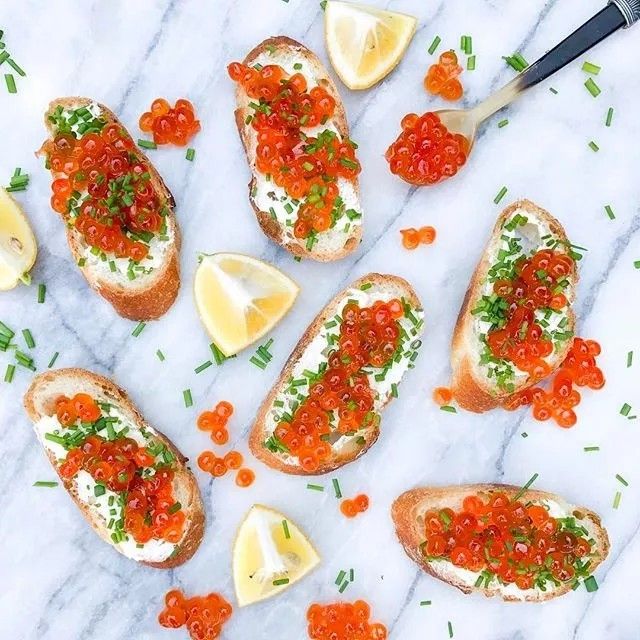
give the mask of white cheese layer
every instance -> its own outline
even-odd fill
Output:
[[[79,499],[87,505],[93,516],[102,521],[106,529],[110,521],[122,519],[122,507],[118,505],[118,494],[105,487],[105,493],[99,497],[95,495],[96,482],[88,472],[81,469],[72,481]],[[110,542],[126,556],[138,561],[161,562],[165,560],[174,552],[176,545],[162,540],[153,539],[140,546],[130,535],[118,543]],[[46,450],[52,453],[58,464],[67,458],[67,451],[62,445],[46,438],[46,433],[62,435],[66,430],[55,416],[44,416],[34,424],[34,428],[39,441]],[[152,443],[156,434],[150,427],[142,431],[117,408],[112,405],[108,412],[108,417],[117,418],[118,422],[113,423],[116,433],[128,426],[126,437],[134,439],[140,447]]]
[[[327,360],[328,353],[336,348],[330,344],[331,337],[338,337],[340,333],[340,323],[328,328],[325,323],[309,344],[292,370],[292,379],[303,379],[305,371],[316,372],[321,364]],[[380,373],[381,369],[367,367],[363,369],[374,394],[374,412],[379,413],[392,395],[393,391],[411,364],[410,358],[403,355],[398,361],[393,360],[383,380],[376,380],[375,376]],[[367,290],[352,288],[348,290],[336,310],[336,315],[341,315],[344,308],[349,301],[355,300],[361,308],[371,306],[377,301],[386,302],[398,296],[395,292],[377,290],[373,287]],[[275,403],[283,402],[283,407],[273,405],[265,418],[265,429],[268,435],[273,434],[284,412],[291,413],[299,400],[297,392],[288,393],[286,389],[275,398]],[[398,321],[401,327],[409,337],[403,346],[406,351],[419,349],[418,343],[414,348],[409,346],[421,336],[424,313],[422,309],[412,309],[414,315],[420,325],[416,328],[411,320],[404,316]],[[359,433],[350,436],[342,435],[332,446],[337,449],[358,437]],[[282,453],[283,460],[294,462],[298,458]],[[332,426],[336,425],[335,413],[330,421]],[[304,387],[303,394],[308,393],[308,387]]]

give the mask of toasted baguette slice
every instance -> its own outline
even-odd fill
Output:
[[[552,599],[571,591],[573,584],[569,582],[556,585],[549,581],[546,592],[538,588],[523,590],[514,584],[503,585],[495,577],[487,586],[477,587],[476,582],[481,574],[456,566],[445,560],[430,561],[422,554],[421,546],[425,539],[424,515],[428,510],[449,508],[460,512],[463,500],[468,495],[488,495],[497,491],[506,493],[512,499],[517,495],[527,502],[549,507],[553,517],[574,517],[578,526],[582,525],[594,542],[594,554],[590,559],[589,571],[593,574],[596,569],[607,557],[610,546],[608,536],[598,515],[588,509],[569,504],[558,495],[543,491],[529,489],[522,495],[522,487],[494,484],[477,484],[454,486],[415,488],[404,493],[393,502],[391,513],[397,535],[408,556],[426,572],[466,593],[479,592],[488,597],[497,596],[506,601],[519,602],[539,602]]]
[[[136,432],[144,442],[160,443],[172,454],[175,473],[173,484],[173,494],[186,516],[183,538],[176,544],[156,540],[152,540],[139,548],[131,536],[127,541],[116,543],[112,540],[107,521],[96,505],[97,499],[82,485],[77,476],[70,479],[61,478],[62,484],[98,535],[122,554],[143,564],[158,568],[171,568],[182,564],[192,557],[200,544],[204,531],[204,509],[199,489],[193,474],[186,465],[187,460],[169,439],[148,424],[124,391],[108,379],[84,369],[69,368],[46,372],[36,377],[24,397],[24,405],[28,415],[33,422],[36,433],[53,467],[58,471],[59,463],[66,454],[65,448],[46,439],[44,435],[57,427],[63,432],[56,418],[56,400],[61,396],[73,397],[76,393],[87,393],[99,402],[109,403],[114,407],[110,411],[131,427],[127,436],[136,439]],[[148,437],[140,435],[141,428],[147,433]],[[84,500],[82,493],[87,494]]]
[[[74,259],[79,265],[90,286],[111,303],[119,315],[132,320],[151,320],[159,318],[171,307],[177,296],[180,283],[179,266],[180,234],[174,211],[175,202],[171,193],[147,157],[135,146],[134,152],[148,167],[152,187],[161,204],[165,204],[168,211],[166,218],[168,240],[160,240],[157,233],[151,241],[149,256],[140,262],[139,266],[153,269],[148,273],[136,271],[136,277],[132,280],[128,274],[128,260],[108,255],[108,259],[116,264],[117,271],[113,273],[108,262],[93,254],[81,234],[73,225],[69,215],[63,216],[67,226],[67,238]],[[50,140],[55,136],[55,126],[50,119],[57,107],[72,110],[84,107],[90,108],[93,114],[105,120],[107,124],[116,123],[126,130],[115,115],[105,106],[85,97],[67,97],[57,99],[51,102],[44,119]]]
[[[355,250],[361,241],[362,231],[361,218],[350,220],[343,216],[333,228],[318,234],[317,241],[309,251],[306,246],[306,240],[295,238],[293,234],[293,226],[286,226],[285,220],[295,221],[297,208],[291,213],[285,211],[283,198],[287,200],[285,190],[269,181],[256,169],[257,133],[247,120],[255,111],[248,106],[253,101],[238,83],[236,94],[237,107],[234,116],[252,174],[249,189],[250,200],[259,224],[266,235],[295,256],[326,262],[341,259]],[[303,45],[287,37],[280,36],[267,39],[254,48],[243,61],[246,66],[276,64],[284,68],[289,74],[302,73],[306,78],[310,88],[316,85],[322,86],[336,101],[335,117],[324,125],[313,128],[302,128],[306,135],[313,136],[325,129],[331,129],[338,134],[343,141],[349,138],[349,131],[345,110],[337,89],[318,57]],[[359,186],[357,178],[351,181],[340,178],[337,183],[346,208],[361,212]],[[300,69],[294,69],[294,65],[301,65]]]
[[[365,368],[370,385],[376,393],[373,410],[379,415],[392,398],[394,390],[411,364],[409,358],[421,346],[418,338],[422,332],[423,314],[420,301],[409,283],[398,276],[371,273],[355,281],[352,285],[335,296],[310,324],[290,356],[273,388],[260,407],[250,435],[249,445],[252,452],[260,461],[277,470],[294,475],[317,475],[327,473],[357,459],[373,445],[379,434],[379,421],[375,420],[352,435],[338,436],[337,431],[330,441],[332,448],[332,455],[313,472],[304,471],[297,457],[269,444],[274,442],[274,431],[283,412],[292,411],[298,393],[307,394],[308,386],[292,388],[290,384],[292,380],[305,378],[304,371],[316,371],[321,362],[326,362],[328,352],[336,347],[329,347],[327,335],[339,335],[340,325],[334,321],[335,316],[340,315],[347,301],[355,299],[362,306],[369,306],[378,300],[388,301],[394,298],[402,299],[411,311],[413,320],[406,316],[399,321],[407,336],[402,343],[403,355],[399,362],[395,362],[383,381],[375,381],[374,376],[380,369]],[[284,403],[280,407],[276,405],[276,401]],[[327,327],[327,321],[334,326]]]
[[[514,367],[513,388],[508,390],[498,385],[495,376],[489,377],[489,367],[480,361],[485,346],[481,339],[487,332],[489,324],[480,320],[480,316],[472,313],[484,295],[491,295],[493,291],[492,284],[487,279],[489,270],[499,260],[498,253],[505,244],[502,235],[521,238],[522,255],[548,248],[551,241],[556,252],[570,252],[569,242],[561,224],[547,212],[528,200],[521,200],[512,204],[499,216],[488,243],[472,277],[459,314],[452,339],[451,356],[452,377],[451,386],[455,399],[461,407],[467,410],[480,413],[497,407],[516,392],[540,382],[529,378],[528,374]],[[557,323],[564,317],[562,332],[574,333],[575,317],[572,309],[578,277],[576,267],[568,278],[569,284],[564,292],[568,300],[568,306],[559,314],[552,314]],[[554,350],[545,360],[553,372],[561,365],[573,343],[572,337],[558,343]],[[523,216],[528,220],[524,226],[519,225],[512,231],[505,230],[505,225],[513,222],[516,216]]]

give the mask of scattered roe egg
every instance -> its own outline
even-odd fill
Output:
[[[236,484],[243,488],[249,487],[253,483],[255,479],[255,473],[251,469],[245,468],[241,468],[236,475]]]
[[[211,593],[205,596],[195,596],[187,599],[180,590],[170,590],[165,597],[165,607],[157,618],[161,626],[168,628],[179,628],[185,625],[191,640],[214,640],[220,636],[223,626],[229,619],[232,613],[232,606],[224,597],[216,593]]]
[[[369,505],[369,500],[368,496],[364,494],[360,494],[353,499],[347,499],[343,500],[340,506],[340,509],[343,515],[348,518],[352,518],[368,509]]]
[[[409,228],[400,230],[402,237],[402,243],[404,248],[411,250],[417,248],[420,244],[424,244],[428,245],[434,242],[436,235],[436,231],[434,227],[430,226],[424,226],[419,229]]]
[[[541,387],[532,387],[519,392],[510,398],[503,406],[508,410],[514,410],[522,406],[532,406],[533,415],[537,420],[544,421],[553,418],[560,427],[567,428],[573,427],[578,422],[574,409],[581,402],[581,393],[573,386],[588,387],[595,390],[601,389],[605,383],[605,379],[601,369],[597,366],[596,357],[602,352],[598,342],[577,337],[561,366],[556,373],[547,391]]]
[[[438,387],[434,389],[432,396],[435,403],[439,406],[445,406],[450,404],[453,398],[453,394],[450,388],[444,387]]]
[[[401,122],[402,132],[385,153],[391,172],[411,184],[418,186],[433,185],[456,174],[466,162],[469,150],[468,140],[462,135],[450,132],[436,113],[428,112],[421,116],[411,113],[405,116]]]
[[[458,58],[454,51],[446,51],[440,55],[438,63],[431,65],[424,79],[424,86],[427,91],[434,95],[439,95],[445,99],[451,101],[455,101],[461,98],[463,94],[463,88],[458,76],[462,73],[462,68],[458,63]]]
[[[163,98],[157,98],[151,105],[150,111],[143,113],[139,120],[139,127],[143,132],[152,134],[154,142],[159,145],[171,143],[180,146],[185,146],[193,136],[201,130],[200,122],[195,117],[195,112],[192,103],[185,99],[178,99],[173,107]]]
[[[370,621],[370,606],[364,600],[358,600],[353,603],[345,602],[323,605],[315,603],[310,606],[307,611],[308,631],[309,639],[315,640],[387,640],[387,629],[382,623]]]

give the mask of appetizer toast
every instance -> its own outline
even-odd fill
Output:
[[[560,596],[575,588],[582,578],[588,590],[592,574],[609,553],[609,539],[598,515],[585,508],[572,505],[555,494],[508,485],[480,484],[458,486],[417,488],[406,492],[394,501],[391,512],[398,538],[409,557],[428,573],[466,593],[478,592],[488,596],[497,596],[506,601],[544,601]]]
[[[44,117],[49,137],[41,149],[52,175],[52,207],[62,216],[67,228],[67,239],[74,258],[91,287],[112,304],[121,316],[134,320],[156,319],[163,315],[174,302],[180,285],[179,266],[180,235],[174,211],[175,203],[172,195],[157,172],[116,117],[107,107],[88,98],[68,97],[52,101]]]
[[[423,326],[423,313],[419,299],[409,283],[397,276],[372,273],[361,278],[334,297],[309,326],[286,363],[279,378],[259,410],[249,440],[250,449],[255,456],[269,466],[286,473],[303,475],[327,473],[362,456],[378,438],[381,411],[397,393],[397,387],[407,369],[412,367],[421,343],[419,339]]]
[[[185,562],[194,554],[201,542],[204,530],[204,511],[198,485],[183,456],[171,441],[148,424],[124,391],[108,379],[86,370],[69,368],[44,373],[36,377],[24,397],[24,405],[46,454],[67,491],[98,535],[126,557],[156,568],[172,568]]]
[[[571,246],[560,223],[547,212],[528,200],[522,200],[511,205],[500,215],[467,290],[453,335],[451,354],[452,377],[451,386],[455,399],[462,408],[476,412],[483,412],[498,406],[519,390],[531,386],[557,369],[562,363],[573,342],[575,318],[572,308],[578,276]]]
[[[281,36],[267,39],[252,50],[241,64],[233,63],[229,68],[230,76],[237,82],[235,119],[252,174],[249,190],[251,204],[264,233],[295,256],[324,261],[338,260],[355,250],[360,242],[362,233],[360,196],[358,178],[359,164],[352,153],[356,146],[349,139],[349,130],[344,108],[336,87],[317,56],[303,45],[287,37]],[[277,156],[272,148],[284,144],[287,150]],[[276,88],[272,90],[268,84],[272,77]]]

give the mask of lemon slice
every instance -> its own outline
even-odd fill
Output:
[[[227,357],[235,354],[260,338],[273,328],[290,309],[299,292],[298,285],[278,269],[262,261],[242,254],[228,253],[219,253],[203,257],[195,275],[195,300],[201,319],[214,342]]]
[[[400,61],[415,32],[417,21],[415,17],[405,14],[381,10],[370,6],[334,0],[328,0],[325,10],[325,36],[328,52],[334,69],[346,86],[352,89],[366,89],[383,79]]]
[[[256,504],[250,509],[240,526],[233,546],[233,574],[236,594],[239,606],[244,606],[270,597],[282,591],[296,582],[313,569],[320,561],[319,556],[307,538],[294,523],[278,511],[262,505]]]
[[[8,290],[14,288],[23,277],[31,268],[36,260],[37,250],[36,240],[25,215],[17,203],[4,189],[0,187],[0,290]]]

